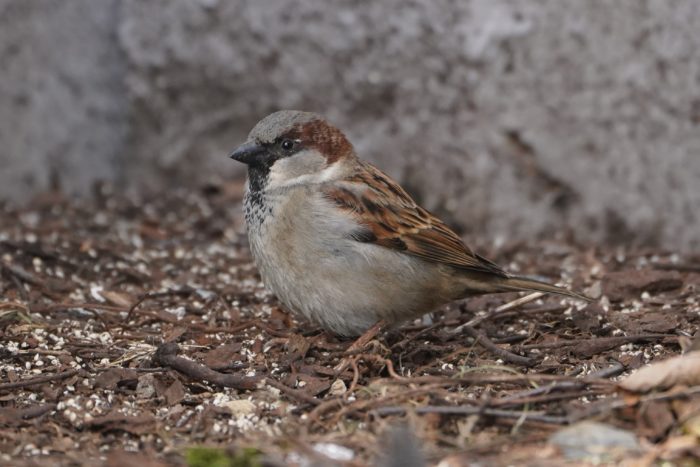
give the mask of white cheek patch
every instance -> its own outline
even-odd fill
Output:
[[[280,159],[274,163],[269,172],[267,189],[271,189],[287,187],[302,184],[306,184],[321,183],[332,179],[339,170],[338,164],[327,165],[326,159],[316,151],[310,150],[305,150],[286,158]]]
[[[340,172],[340,163],[334,163],[322,170],[319,174],[319,182],[324,182],[336,179]]]

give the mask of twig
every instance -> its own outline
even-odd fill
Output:
[[[465,326],[470,326],[474,327],[484,321],[498,318],[502,319],[516,314],[529,315],[537,313],[552,313],[567,310],[568,306],[559,305],[553,306],[549,305],[534,309],[528,309],[517,311],[513,310],[520,306],[531,302],[546,294],[540,292],[536,292],[507,303],[497,308],[492,312],[486,313],[480,316],[477,316],[457,327],[448,331],[451,334],[460,334]]]
[[[26,271],[18,267],[3,261],[0,261],[0,275],[1,277],[4,270],[18,292],[22,301],[27,302],[29,301],[29,296],[22,282],[27,282],[34,285],[38,285],[37,281]]]
[[[400,375],[396,372],[394,368],[393,363],[390,359],[381,359],[381,357],[378,359],[383,360],[383,361],[387,368],[387,370],[390,376],[391,377],[396,380],[408,382],[411,379]]]
[[[586,380],[603,379],[612,377],[620,374],[625,371],[625,366],[619,362],[617,362],[610,366],[587,375],[582,379]]]
[[[412,411],[418,414],[434,414],[457,415],[481,415],[501,418],[516,419],[522,418],[525,421],[531,420],[550,424],[563,425],[569,423],[569,418],[565,416],[550,416],[539,412],[519,411],[512,411],[482,407],[470,406],[427,406],[417,407],[413,409],[397,406],[389,406],[375,409],[376,413],[381,416],[394,415],[401,415],[406,413]]]
[[[410,382],[416,384],[437,384],[446,386],[467,385],[504,384],[516,384],[525,383],[530,384],[534,383],[564,381],[577,381],[577,379],[567,376],[537,373],[525,374],[514,374],[472,373],[468,375],[457,373],[451,376],[417,376],[409,378]],[[399,381],[392,378],[387,378],[381,381],[386,384],[394,384],[398,382],[404,383],[405,381]],[[595,383],[614,385],[614,381],[600,380]]]
[[[54,374],[41,376],[8,383],[0,383],[0,391],[4,390],[22,388],[38,384],[64,379],[75,375],[80,371],[77,369],[66,370],[66,371]]]
[[[5,261],[0,260],[0,269],[7,270],[8,274],[12,275],[16,277],[22,281],[36,286],[43,287],[43,282],[31,273],[27,271],[19,266],[11,264]]]
[[[6,246],[16,250],[20,250],[28,254],[28,256],[34,257],[38,257],[45,260],[51,260],[77,270],[78,266],[74,262],[61,258],[59,254],[48,251],[42,248],[37,243],[28,243],[24,242],[22,243],[5,240],[0,242],[0,246]]]
[[[53,410],[58,406],[54,403],[48,403],[50,404],[35,405],[24,408],[10,408],[0,409],[0,420],[4,419],[9,420],[26,420],[39,417]]]
[[[430,396],[435,396],[438,385],[425,385],[412,389],[406,388],[405,390],[394,394],[382,396],[379,398],[375,398],[355,401],[348,405],[344,405],[341,400],[338,401],[339,409],[329,421],[331,426],[344,418],[360,412],[373,410],[382,405],[392,401],[396,403],[417,397]],[[322,415],[334,406],[333,405],[324,403],[318,407],[313,412],[316,420],[320,420]]]
[[[320,400],[304,392],[290,387],[280,382],[270,378],[266,378],[265,381],[266,384],[275,388],[296,399],[314,406],[318,406],[321,402]]]
[[[643,334],[641,335],[606,337],[579,339],[561,340],[553,342],[547,342],[536,344],[529,344],[516,346],[516,350],[543,349],[548,349],[559,348],[584,344],[591,346],[597,345],[602,346],[614,346],[637,341],[670,338],[677,338],[677,336],[669,334]]]
[[[493,343],[485,334],[478,331],[471,326],[464,326],[463,329],[467,334],[475,339],[481,346],[495,354],[504,360],[512,363],[527,366],[532,366],[536,363],[535,359],[518,355],[504,349]]]
[[[350,359],[350,364],[353,370],[353,377],[350,385],[347,390],[343,396],[343,400],[347,401],[350,396],[354,393],[357,387],[359,380],[360,374],[359,369],[357,363],[357,358]]]
[[[360,351],[371,341],[375,338],[386,324],[385,320],[379,320],[352,343],[345,352],[345,355],[351,355],[356,352]],[[344,358],[334,369],[338,375],[344,371],[349,366],[349,358]]]
[[[341,409],[344,405],[344,399],[340,397],[337,397],[324,400],[317,406],[308,414],[309,419],[314,423],[321,425],[325,429],[329,429],[329,426],[323,421],[322,417],[328,412],[333,409]]]
[[[657,263],[652,265],[654,269],[665,270],[673,270],[681,272],[700,272],[700,264],[682,263]]]
[[[217,372],[204,365],[182,357],[177,356],[180,349],[176,343],[167,343],[158,347],[153,357],[153,362],[171,368],[184,374],[195,380],[202,381],[206,381],[212,384],[224,387],[230,387],[238,389],[249,390],[255,389],[260,381],[259,377],[245,377]]]
[[[587,409],[568,416],[570,424],[578,421],[609,412],[616,409],[630,407],[649,402],[675,400],[700,395],[700,386],[695,386],[682,390],[672,389],[662,393],[651,394],[641,397],[630,402],[624,398],[609,399],[603,400],[599,403],[587,405]]]
[[[28,293],[24,285],[20,279],[15,275],[11,273],[8,273],[11,280],[15,288],[18,292],[21,300],[25,302],[29,302],[30,298]],[[0,267],[0,273],[3,271],[2,267]]]
[[[386,359],[376,354],[363,353],[355,356],[353,360],[350,361],[366,360],[373,361],[377,362],[385,366],[390,377],[395,380],[403,382],[412,382],[412,379],[399,375],[395,370],[393,363],[390,359]]]
[[[53,410],[57,407],[57,403],[49,403],[41,405],[29,407],[21,411],[20,417],[25,420],[38,417]]]
[[[417,332],[413,334],[406,337],[400,341],[392,345],[391,348],[392,350],[405,347],[409,343],[435,329],[443,327],[445,323],[439,322],[430,325],[422,328]],[[407,330],[407,327],[402,328]]]
[[[351,354],[354,352],[362,350],[368,343],[378,335],[381,330],[386,324],[383,320],[380,320],[371,327],[351,344],[346,351],[346,354]]]
[[[61,355],[70,357],[71,353],[65,350],[54,350],[35,348],[27,350],[21,349],[16,351],[16,355],[28,355],[32,356],[37,355],[44,355],[57,356]]]
[[[124,323],[128,323],[137,307],[146,301],[152,299],[157,298],[168,297],[174,295],[188,296],[194,294],[194,290],[186,288],[182,289],[176,290],[169,290],[162,292],[149,292],[141,296],[129,309],[126,316],[123,321]]]
[[[490,401],[488,405],[497,407],[514,406],[518,406],[528,404],[540,404],[557,401],[566,400],[577,399],[581,397],[587,397],[605,394],[610,394],[615,392],[614,387],[605,387],[596,389],[584,389],[574,392],[569,391],[554,393],[548,393],[526,397],[519,394],[515,394],[511,396],[500,399]]]
[[[75,302],[73,303],[58,303],[46,305],[33,303],[30,307],[32,312],[37,313],[54,313],[62,311],[67,311],[80,309],[89,310],[97,310],[118,313],[127,310],[123,307],[119,306],[109,305],[103,303],[83,302],[85,303]]]
[[[548,394],[556,390],[579,389],[585,387],[585,383],[578,381],[562,381],[560,382],[556,382],[548,385],[536,387],[536,388],[520,392],[498,399],[492,400],[492,403],[497,405],[508,404],[512,402],[544,394]]]
[[[542,292],[534,292],[504,304],[500,306],[495,309],[495,313],[501,313],[506,311],[511,310],[525,304],[529,303],[538,299],[546,294]]]
[[[502,405],[514,403],[518,404],[535,401],[533,398],[540,395],[546,395],[556,391],[575,390],[581,390],[593,384],[603,382],[599,380],[621,373],[624,369],[624,365],[617,363],[605,369],[590,374],[582,378],[568,381],[560,381],[528,390],[519,392],[499,399],[494,399],[491,403],[495,405]],[[614,391],[614,386],[609,385],[604,389],[604,393],[608,393]],[[537,401],[542,402],[542,400]]]

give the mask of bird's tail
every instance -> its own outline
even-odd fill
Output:
[[[565,288],[537,280],[519,276],[510,276],[495,282],[494,286],[503,292],[508,291],[535,291],[547,293],[552,293],[567,296],[589,302],[593,299],[582,294],[571,291]]]

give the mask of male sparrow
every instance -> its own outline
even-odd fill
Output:
[[[379,321],[394,323],[417,317],[447,302],[480,294],[513,291],[536,291],[556,293],[582,299],[581,295],[553,285],[509,274],[495,264],[470,250],[448,226],[415,203],[399,185],[380,170],[360,159],[343,133],[317,114],[290,110],[273,113],[256,124],[246,140],[230,157],[249,166],[244,205],[245,217],[252,254],[266,286],[291,310],[331,331],[344,336],[359,335]]]

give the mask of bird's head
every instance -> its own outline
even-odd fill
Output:
[[[256,124],[249,134],[247,141],[231,153],[231,158],[248,165],[250,175],[263,176],[266,189],[302,183],[318,183],[331,178],[339,162],[355,158],[353,147],[342,132],[317,114],[299,111],[283,110],[269,115]]]

